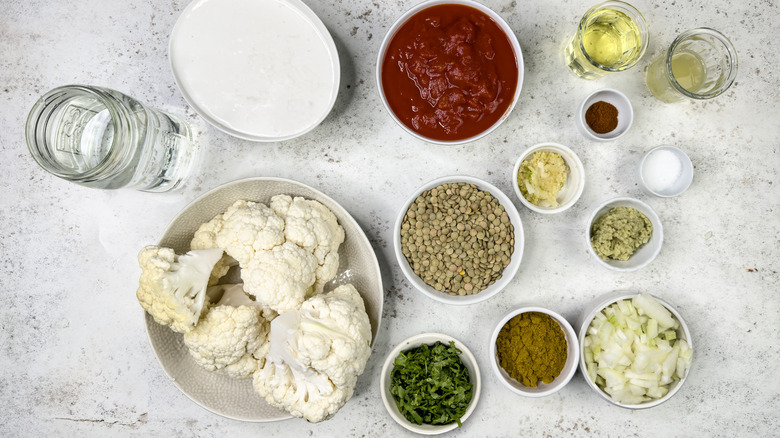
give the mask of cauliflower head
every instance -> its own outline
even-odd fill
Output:
[[[241,284],[223,286],[224,292],[221,299],[209,310],[193,330],[184,334],[183,340],[194,360],[201,366],[210,371],[216,371],[238,379],[248,378],[263,364],[267,348],[266,344],[270,321],[275,314],[264,313],[261,308],[244,293]]]
[[[299,307],[314,290],[313,286],[316,279],[315,272],[318,265],[314,255],[292,242],[289,241],[268,251],[258,251],[252,259],[246,264],[241,265],[241,277],[244,283],[244,290],[253,295],[259,304],[272,309],[277,312],[282,313]]]
[[[371,328],[362,298],[352,285],[343,285],[329,293],[315,296],[305,301],[300,308],[279,315],[270,325],[269,348],[264,365],[260,367],[253,377],[254,388],[270,405],[284,409],[295,416],[302,417],[311,422],[319,422],[331,417],[351,398],[358,376],[363,372],[370,353]]]
[[[142,270],[136,295],[141,306],[160,324],[169,326],[172,330],[182,333],[190,332],[198,322],[206,301],[206,292],[213,268],[222,257],[223,249],[208,249],[191,251],[183,255],[176,255],[173,249],[155,246],[147,246],[139,252],[138,261]]]
[[[285,221],[284,235],[286,240],[293,242],[314,254],[317,259],[318,267],[316,274],[317,279],[315,286],[316,293],[322,292],[324,285],[335,277],[339,264],[338,249],[345,239],[345,233],[333,212],[320,202],[299,197],[294,198],[288,195],[277,195],[270,200],[270,208]]]

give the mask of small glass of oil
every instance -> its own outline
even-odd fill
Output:
[[[582,17],[576,33],[565,50],[566,65],[578,76],[588,79],[595,79],[609,72],[623,71],[637,64],[644,54],[649,41],[646,21],[640,12],[630,4],[620,1],[605,1],[594,6]]]
[[[721,32],[708,28],[699,28],[685,31],[677,37],[666,52],[658,56],[648,67],[646,79],[648,87],[654,96],[660,100],[668,103],[680,101],[686,98],[699,99],[708,99],[716,97],[726,91],[734,82],[737,72],[737,54],[731,42]]]

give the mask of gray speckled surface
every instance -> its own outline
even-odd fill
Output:
[[[772,436],[780,431],[780,333],[780,193],[778,40],[774,27],[780,17],[777,1],[675,0],[634,2],[650,23],[651,41],[646,58],[632,70],[595,81],[578,80],[563,66],[562,49],[589,3],[567,0],[485,1],[512,25],[524,50],[526,76],[519,104],[507,121],[487,138],[463,147],[434,146],[416,141],[391,122],[378,99],[374,76],[376,53],[387,27],[416,1],[373,2],[354,0],[306,1],[332,32],[342,59],[342,85],[335,109],[322,125],[302,138],[278,144],[257,144],[234,139],[211,128],[188,108],[176,88],[167,63],[167,36],[186,2],[2,1],[0,23],[0,257],[0,288],[6,294],[0,315],[0,431],[1,436],[215,436],[260,434],[264,436],[397,436],[405,433],[386,413],[378,393],[378,376],[385,354],[400,340],[423,331],[443,331],[467,343],[481,364],[485,387],[477,410],[456,436]],[[211,414],[190,401],[163,375],[146,338],[143,314],[133,295],[139,272],[134,256],[143,245],[156,241],[172,217],[192,199],[220,184],[247,176],[275,176],[295,179],[329,194],[357,218],[377,251],[386,288],[382,329],[355,396],[333,420],[314,425],[298,420],[261,424],[241,423]],[[421,296],[403,279],[392,252],[391,226],[406,196],[424,181],[448,174],[467,174],[488,180],[513,197],[509,176],[516,157],[526,147],[547,140],[568,145],[582,157],[588,178],[583,196],[573,208],[555,217],[540,216],[520,206],[527,239],[523,264],[511,285],[499,297],[468,307],[447,307]],[[528,303],[550,307],[574,321],[589,300],[617,288],[652,292],[675,304],[688,321],[696,348],[694,365],[685,387],[670,401],[648,411],[616,409],[592,393],[579,374],[560,393],[541,399],[521,399],[502,387],[490,371],[486,346],[494,324],[509,308]],[[150,105],[186,116],[198,132],[209,163],[179,191],[163,194],[85,189],[48,175],[30,159],[23,140],[24,120],[34,101],[49,88],[69,83],[97,84],[121,90]],[[649,95],[643,81],[645,67],[680,31],[710,25],[730,36],[739,53],[740,71],[735,86],[714,101],[663,104]],[[607,271],[588,258],[584,242],[584,221],[593,205],[618,194],[640,197],[654,207],[664,222],[666,240],[658,260],[639,272],[624,274]],[[574,110],[590,91],[606,86],[618,88],[632,99],[636,119],[629,134],[612,143],[586,141],[574,128]],[[633,167],[645,149],[671,143],[689,152],[697,173],[686,194],[674,199],[648,198],[637,186]]]

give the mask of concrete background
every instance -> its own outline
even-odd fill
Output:
[[[333,34],[342,63],[341,90],[334,110],[318,128],[295,140],[264,145],[236,139],[212,128],[189,108],[175,86],[167,58],[168,35],[187,2],[148,0],[131,2],[87,0],[77,2],[0,0],[0,288],[4,294],[0,317],[0,436],[219,436],[234,435],[295,436],[400,436],[407,433],[388,416],[379,396],[378,377],[385,354],[408,335],[441,330],[470,346],[482,367],[483,395],[475,414],[452,436],[777,436],[780,405],[780,299],[780,199],[779,40],[774,29],[780,17],[776,1],[676,0],[634,2],[649,23],[651,42],[645,58],[631,70],[592,81],[576,78],[564,65],[562,51],[590,2],[568,0],[484,1],[508,21],[522,44],[526,76],[518,105],[503,125],[483,140],[454,148],[418,142],[392,122],[378,98],[375,76],[376,53],[389,25],[417,1],[306,0]],[[385,297],[382,327],[353,399],[332,420],[314,425],[298,419],[255,425],[227,419],[196,406],[166,378],[147,341],[143,313],[134,296],[140,270],[134,257],[144,245],[155,243],[170,220],[195,197],[221,184],[252,175],[291,178],[321,190],[343,205],[363,227],[375,250],[384,276]],[[649,410],[631,411],[612,406],[592,392],[579,373],[560,393],[541,399],[520,398],[502,387],[488,366],[488,341],[495,324],[506,311],[522,304],[546,305],[574,322],[590,300],[619,288],[650,292],[675,304],[690,326],[696,353],[688,382],[671,401]],[[182,189],[165,194],[87,189],[46,174],[30,157],[22,134],[27,113],[38,97],[53,87],[72,83],[102,85],[122,91],[151,106],[185,115],[196,131],[206,160]],[[520,270],[507,290],[484,303],[463,307],[445,306],[418,294],[403,277],[392,252],[392,226],[402,204],[414,189],[430,179],[450,174],[470,175],[489,181],[506,192],[521,212],[527,241]],[[733,88],[713,101],[665,104],[652,98],[644,83],[645,68],[681,31],[701,25],[719,29],[732,39],[739,55],[739,73]],[[594,205],[615,196],[634,196],[649,203],[662,219],[666,236],[659,258],[634,274],[608,271],[588,257],[584,236],[586,220]],[[541,216],[523,207],[513,194],[510,174],[517,156],[528,146],[549,140],[570,146],[583,159],[588,178],[583,196],[573,208],[556,216]],[[602,87],[617,87],[631,98],[636,116],[631,132],[615,142],[597,143],[584,139],[574,127],[575,110],[587,93]],[[634,170],[641,153],[660,144],[676,145],[689,153],[696,170],[693,186],[680,197],[665,200],[641,193]]]

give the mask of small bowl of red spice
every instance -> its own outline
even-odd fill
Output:
[[[508,117],[518,100],[523,79],[523,61],[521,47],[511,27],[494,11],[478,2],[470,0],[427,0],[415,6],[403,14],[390,28],[382,43],[378,54],[376,76],[380,98],[393,120],[415,137],[433,144],[454,145],[475,141],[493,131]]]
[[[605,88],[596,91],[587,96],[582,102],[578,110],[577,127],[584,136],[594,141],[607,141],[614,140],[626,134],[632,125],[633,119],[633,108],[627,96],[623,93],[615,89]]]

